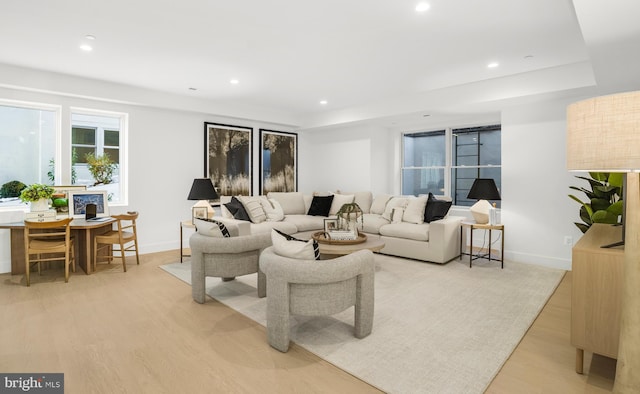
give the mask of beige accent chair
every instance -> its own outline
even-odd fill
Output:
[[[74,247],[70,232],[70,223],[73,219],[69,218],[59,220],[40,222],[25,220],[25,263],[26,285],[30,287],[30,268],[33,263],[38,264],[38,273],[41,274],[41,265],[43,262],[56,261],[64,261],[65,273],[65,282],[68,282],[69,276],[69,266],[75,273]]]
[[[253,235],[235,236],[229,238],[206,236],[196,232],[189,239],[191,251],[191,266],[192,296],[195,301],[202,304],[206,301],[205,285],[206,277],[220,277],[224,281],[232,281],[235,277],[258,272],[257,284],[258,296],[262,298],[266,296],[266,280],[264,275],[258,268],[260,252],[271,245],[271,233],[266,233]]]
[[[287,352],[289,347],[290,315],[321,316],[333,315],[355,305],[354,334],[356,338],[364,338],[372,332],[374,309],[374,278],[375,266],[373,253],[368,250],[361,250],[351,254],[328,260],[300,260],[279,256],[271,246],[263,251],[260,257],[260,269],[265,273],[267,280],[267,325],[268,341],[271,346],[282,352]]]
[[[94,237],[93,258],[93,270],[96,271],[97,261],[98,257],[107,257],[109,264],[115,258],[121,258],[124,272],[126,272],[126,259],[125,252],[135,252],[136,261],[139,266],[139,260],[136,221],[139,215],[138,212],[127,212],[126,214],[112,215],[113,218],[116,219],[116,229]],[[99,250],[108,250],[110,253],[98,256]],[[113,245],[118,245],[118,249],[112,248]],[[115,254],[119,251],[119,255]]]

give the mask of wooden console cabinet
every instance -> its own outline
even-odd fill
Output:
[[[593,224],[572,249],[572,284],[571,315],[571,344],[576,347],[576,372],[583,373],[584,350],[617,359],[620,325],[620,318],[624,252],[623,247],[601,248],[601,246],[622,240],[622,227],[603,224]]]

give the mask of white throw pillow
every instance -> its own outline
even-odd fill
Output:
[[[399,208],[403,208],[406,206],[407,202],[408,199],[404,197],[392,197],[386,205],[382,217],[390,221],[392,220],[392,213],[393,209],[397,207]]]
[[[231,219],[235,218],[233,216],[229,211],[224,204],[231,202],[232,196],[220,196],[220,200],[221,216],[225,218],[229,218]]]
[[[336,215],[336,214],[344,204],[353,203],[354,201],[354,195],[352,194],[347,195],[341,194],[334,194],[333,199],[329,213],[330,217],[332,215]]]
[[[268,199],[274,199],[279,202],[283,210],[285,215],[294,214],[306,214],[304,198],[302,192],[270,192],[266,195]]]
[[[306,241],[298,239],[273,228],[271,234],[274,251],[277,255],[290,258],[305,260],[320,260],[320,255],[318,243],[313,239]]]
[[[428,197],[426,196],[420,196],[418,197],[409,199],[407,204],[404,210],[402,221],[410,223],[420,224],[424,223],[424,215]]]
[[[392,195],[386,194],[381,194],[376,196],[371,205],[370,212],[370,213],[375,214],[380,214],[380,215],[384,213],[386,205],[392,197]]]
[[[223,223],[212,219],[195,219],[194,223],[197,231],[199,234],[207,236],[223,238],[227,238],[231,237],[231,234]]]
[[[261,196],[255,196],[251,197],[247,196],[238,196],[238,198],[244,207],[252,223],[260,223],[266,221],[266,215],[261,203],[261,200],[265,198]]]
[[[283,209],[277,200],[271,199],[264,199],[260,201],[266,215],[267,221],[282,221],[284,218],[284,213]]]
[[[403,217],[405,213],[405,209],[400,207],[396,207],[392,209],[391,222],[394,223],[400,223],[403,221]]]

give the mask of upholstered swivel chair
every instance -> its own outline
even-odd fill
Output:
[[[259,260],[260,252],[272,244],[270,233],[236,236],[225,238],[202,235],[196,232],[189,239],[191,251],[191,263],[192,297],[197,303],[204,303],[206,298],[205,289],[205,283],[206,277],[220,277],[224,281],[232,281],[235,277],[258,272],[257,287],[259,297],[264,297],[266,293],[265,286],[266,282],[264,274],[259,269]]]
[[[328,260],[298,260],[280,256],[275,253],[274,248],[270,247],[263,251],[260,257],[260,269],[265,273],[267,280],[267,331],[269,345],[282,352],[288,351],[289,345],[290,315],[295,314],[309,316],[323,316],[332,315],[343,311],[355,305],[354,334],[358,339],[368,336],[372,330],[374,310],[374,278],[375,266],[373,253],[368,250],[361,250],[351,254]]]
[[[104,234],[101,234],[94,237],[93,258],[93,270],[96,271],[97,261],[98,257],[107,257],[109,264],[115,258],[121,258],[124,272],[127,270],[126,263],[126,252],[135,252],[136,262],[139,266],[139,260],[136,221],[139,215],[138,212],[127,212],[126,214],[112,215],[113,218],[116,219],[116,228]],[[99,256],[98,253],[101,250],[107,250],[111,252]],[[112,246],[118,245],[117,249]]]
[[[41,222],[25,220],[25,265],[26,285],[30,287],[30,269],[32,264],[38,264],[38,273],[41,274],[41,265],[43,262],[56,261],[63,261],[65,269],[65,282],[68,282],[69,276],[69,266],[75,273],[74,247],[72,238],[70,234],[70,222],[74,219],[70,218],[58,220]]]

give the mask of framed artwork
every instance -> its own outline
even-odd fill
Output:
[[[96,217],[108,217],[109,215],[108,198],[107,191],[103,190],[73,190],[69,192],[68,204],[69,208],[69,215],[75,218],[84,218],[86,214],[86,204],[96,204]]]
[[[57,215],[64,216],[68,215],[69,211],[69,193],[72,191],[82,191],[86,190],[86,185],[57,185],[52,187],[54,190],[53,198],[52,199],[53,203],[53,207],[56,211]]]
[[[338,229],[338,220],[336,219],[324,219],[324,231],[325,233],[329,233],[330,231],[334,231]]]
[[[297,191],[298,187],[297,182],[297,134],[270,130],[260,129],[260,194],[265,195],[269,192],[292,192]]]
[[[207,219],[208,217],[208,208],[206,207],[198,207],[194,206],[193,208],[192,206],[192,224],[195,224],[195,219]]]
[[[205,152],[205,161],[204,176],[210,178],[219,195],[229,196],[242,195],[250,196],[252,192],[252,148],[253,128],[219,124],[205,122],[204,126]]]

